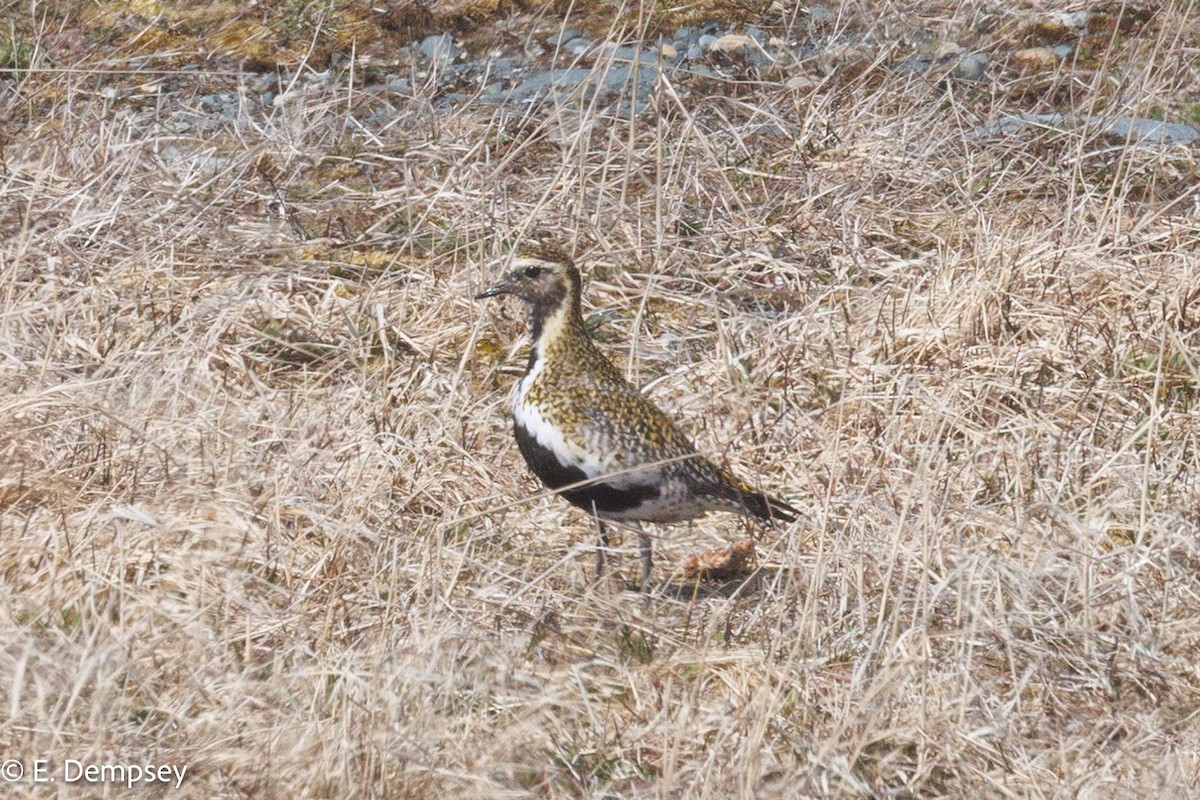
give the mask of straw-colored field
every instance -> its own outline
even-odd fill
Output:
[[[649,109],[632,120],[613,102],[495,108],[385,92],[356,76],[351,60],[319,82],[305,73],[278,104],[222,116],[204,111],[207,94],[239,91],[238,75],[204,70],[143,74],[119,52],[81,55],[88,17],[65,11],[49,22],[10,2],[9,64],[46,66],[0,76],[0,754],[25,769],[12,796],[123,796],[123,783],[65,783],[64,763],[187,766],[181,788],[144,788],[168,797],[591,798],[1167,798],[1200,796],[1200,201],[1197,147],[1105,135],[1102,119],[1200,119],[1200,14],[1191,2],[1167,3],[1134,27],[1097,26],[1075,60],[1049,65],[1012,58],[1054,9],[929,1],[900,11],[897,4],[849,4],[820,38],[867,41],[753,80],[662,80]],[[693,436],[702,450],[802,509],[801,522],[764,531],[728,514],[654,530],[659,588],[647,602],[625,586],[637,576],[636,537],[626,536],[613,574],[592,581],[594,523],[539,487],[520,460],[506,417],[511,389],[524,364],[522,311],[515,302],[470,299],[503,269],[511,243],[534,228],[554,231],[585,272],[585,311],[607,353]],[[745,587],[683,587],[678,570],[693,554],[754,535],[762,571]],[[944,80],[896,68],[916,45],[941,38],[993,52],[987,80]],[[1056,124],[985,126],[1020,111],[1067,114]],[[776,16],[779,35],[804,36],[804,14]],[[33,783],[34,759],[46,759],[54,784]]]

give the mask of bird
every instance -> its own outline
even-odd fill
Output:
[[[622,523],[637,530],[642,570],[641,592],[649,591],[653,566],[652,543],[640,523],[678,523],[721,509],[765,521],[794,522],[801,514],[796,508],[736,477],[732,472],[702,455],[670,417],[630,383],[594,343],[581,314],[582,275],[570,256],[557,244],[544,237],[517,247],[509,272],[475,297],[479,300],[512,294],[527,306],[530,348],[527,365],[514,394],[511,415],[516,444],[530,469],[549,490],[595,517],[599,536],[596,560],[596,578],[602,576],[609,540],[606,522]]]

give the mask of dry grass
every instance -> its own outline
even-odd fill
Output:
[[[0,628],[0,758],[188,764],[182,797],[1187,797],[1200,777],[1200,471],[1200,210],[1195,149],[1128,146],[1081,125],[971,139],[969,131],[1008,112],[1062,110],[1176,118],[1198,104],[1200,28],[1191,5],[1165,6],[1145,29],[1112,36],[1090,61],[1026,76],[997,60],[997,82],[940,84],[895,71],[912,28],[1019,44],[1031,12],[1003,16],[967,0],[895,13],[850,3],[836,25],[876,37],[870,62],[813,71],[814,90],[791,92],[771,75],[758,83],[677,82],[635,121],[604,103],[568,102],[538,111],[447,106],[359,87],[350,73],[296,86],[281,107],[218,119],[195,108],[226,77],[178,72],[157,77],[171,101],[146,88],[113,98],[113,75],[72,69],[1,77],[5,143],[0,172]],[[733,595],[642,600],[615,580],[592,585],[589,520],[541,492],[520,463],[504,415],[522,352],[518,309],[472,302],[511,240],[531,226],[554,228],[579,254],[600,339],[660,403],[685,419],[703,447],[805,510],[805,520],[761,537],[761,577]],[[742,538],[743,523],[720,515],[656,532],[660,579],[698,552]]]

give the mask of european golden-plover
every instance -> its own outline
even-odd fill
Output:
[[[512,294],[528,306],[531,347],[527,368],[516,390],[512,413],[516,442],[529,467],[550,490],[597,517],[600,540],[596,565],[597,575],[602,574],[608,538],[604,520],[630,524],[639,532],[643,591],[648,587],[652,567],[652,544],[639,522],[670,523],[686,521],[713,510],[726,510],[765,520],[794,521],[800,512],[782,500],[760,491],[698,453],[691,442],[656,405],[626,381],[617,368],[593,344],[581,315],[581,275],[569,256],[559,248],[543,241],[518,250],[511,271],[475,299]]]

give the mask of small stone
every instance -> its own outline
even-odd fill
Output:
[[[604,54],[616,60],[633,61],[637,55],[637,51],[634,47],[618,45],[616,42],[605,42],[600,47],[600,51]]]
[[[619,104],[616,110],[616,114],[617,118],[626,120],[634,118],[644,113],[649,106],[649,101],[643,99],[639,99],[635,108],[629,100],[622,100]]]
[[[689,47],[686,54],[686,58],[690,60],[699,60],[703,58],[704,54],[704,49],[698,44],[694,44]]]
[[[462,51],[455,45],[452,36],[448,33],[430,35],[423,39],[419,47],[419,52],[425,57],[436,64],[446,65],[452,62],[462,55]]]
[[[593,41],[585,37],[580,37],[567,42],[566,51],[576,56],[581,56],[588,52],[593,46]]]
[[[1058,19],[1063,25],[1081,31],[1086,31],[1089,21],[1093,14],[1093,12],[1086,10],[1081,10],[1072,12],[1060,12]]]
[[[809,42],[804,42],[798,47],[792,50],[792,55],[797,61],[801,61],[818,57],[821,52],[819,47],[813,43]]]
[[[1054,19],[1042,20],[1033,24],[1032,29],[1032,33],[1040,40],[1060,40],[1075,35],[1073,29],[1063,23],[1061,19],[1055,17]]]
[[[934,59],[942,59],[957,55],[962,52],[962,48],[955,42],[951,41],[947,41],[940,44],[936,49],[933,55]]]
[[[712,52],[732,53],[746,49],[755,47],[755,40],[748,36],[736,34],[727,34],[712,41],[707,49]]]
[[[1064,43],[1058,45],[1053,48],[1054,55],[1060,59],[1067,59],[1072,55],[1074,48],[1072,44],[1068,43]]]
[[[685,341],[683,337],[678,334],[671,332],[665,332],[657,337],[660,344],[668,353],[675,354],[683,353],[685,346]]]
[[[1138,117],[1121,117],[1110,122],[1106,127],[1105,133],[1121,141],[1131,141],[1145,143],[1172,144],[1190,146],[1200,140],[1200,133],[1191,125],[1180,123],[1170,123]]]
[[[1033,47],[1019,50],[1013,53],[1013,60],[1024,69],[1037,69],[1056,65],[1058,58],[1050,47]]]
[[[846,70],[852,73],[856,74],[870,64],[874,58],[872,51],[865,47],[851,44],[831,48],[820,55],[820,65],[827,73],[837,70]]]
[[[817,5],[809,7],[809,23],[814,26],[819,26],[832,23],[836,20],[836,13],[828,7]]]
[[[231,102],[232,98],[231,95],[223,94],[208,94],[201,96],[200,101],[202,106],[211,111],[215,111],[220,110]],[[111,98],[107,93],[110,87],[106,87],[104,97],[111,99],[116,96],[114,92]]]
[[[664,60],[674,61],[678,56],[678,52],[676,48],[670,44],[664,42],[659,49],[659,54]]]
[[[958,78],[969,80],[977,80],[983,77],[990,62],[989,56],[984,53],[974,53],[961,58],[953,69],[953,75]]]
[[[929,70],[933,63],[933,58],[917,53],[913,53],[904,59],[896,68],[898,73],[904,75],[923,75]]]
[[[816,80],[805,75],[797,75],[788,79],[784,85],[786,89],[794,91],[810,91],[816,87]]]
[[[706,52],[710,50],[713,43],[717,42],[717,37],[710,34],[704,34],[697,39],[697,44],[702,51]]]
[[[700,30],[690,26],[684,26],[677,29],[673,37],[672,37],[677,48],[685,50],[692,45],[696,44],[700,35]]]
[[[560,91],[569,92],[577,85],[586,81],[592,77],[591,70],[583,68],[570,68],[545,71],[530,76],[509,92],[509,99],[519,101],[527,100],[538,94],[548,91]],[[616,68],[610,72],[617,72]]]
[[[404,94],[409,92],[411,84],[407,78],[397,77],[390,80],[387,84],[387,89],[392,92],[399,94]]]
[[[556,47],[562,47],[572,40],[579,38],[583,35],[581,31],[573,28],[564,28],[549,39],[550,44]]]
[[[513,76],[517,69],[518,64],[514,59],[504,58],[498,58],[487,63],[487,73],[494,79],[504,80]]]

